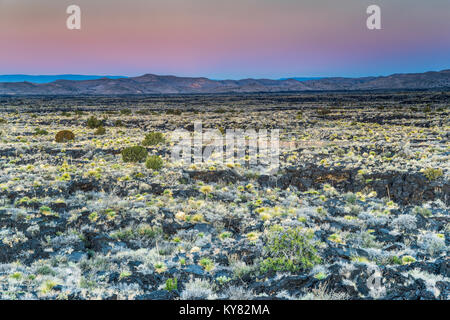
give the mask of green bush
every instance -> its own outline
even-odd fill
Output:
[[[169,291],[170,292],[178,290],[177,279],[178,278],[170,278],[166,280],[165,290]]]
[[[87,120],[87,127],[93,129],[99,128],[99,127],[103,126],[103,122],[102,121],[97,119],[96,117],[92,116]]]
[[[318,109],[317,110],[317,114],[323,116],[330,114],[333,111],[327,108],[322,107]]]
[[[123,115],[129,115],[133,112],[129,109],[123,109],[119,111],[121,112],[120,113]]]
[[[166,114],[171,115],[181,115],[182,113],[182,111],[177,109],[168,109],[166,112]]]
[[[123,122],[121,121],[123,120],[117,120],[114,122],[114,126],[116,127],[120,127],[124,126]]]
[[[156,145],[165,141],[163,134],[160,132],[151,132],[146,135],[144,141],[143,139],[142,145],[147,146],[149,146]]]
[[[151,155],[153,156],[149,156],[146,161],[146,167],[149,169],[155,170],[157,171],[161,169],[163,165],[163,161],[161,157],[156,155]]]
[[[72,140],[74,140],[75,137],[72,131],[66,130],[61,130],[63,131],[59,131],[55,136],[55,141],[59,143],[66,142]]]
[[[222,135],[225,135],[226,131],[226,129],[220,126],[216,126],[216,127]]]
[[[34,136],[35,135],[48,135],[48,131],[44,130],[45,129],[35,128]]]
[[[439,168],[437,169],[432,168],[428,168],[423,171],[423,172],[427,179],[431,181],[440,178],[442,175],[443,177],[443,170]]]
[[[125,162],[140,162],[144,161],[147,157],[148,153],[146,149],[144,147],[140,146],[131,146],[133,147],[128,147],[122,150],[121,154],[122,156],[122,160]]]
[[[313,236],[313,232],[306,232],[301,228],[290,228],[284,229],[280,227],[270,231],[267,238],[267,243],[264,248],[265,254],[268,257],[262,261],[260,266],[262,272],[275,271],[288,271],[293,272],[311,269],[313,266],[321,261],[320,257],[317,254],[316,243],[312,241]]]
[[[102,126],[98,127],[94,133],[96,135],[104,135],[106,133],[106,129]]]
[[[427,218],[432,216],[432,211],[429,209],[424,207],[418,207],[420,206],[414,207],[413,212],[413,213],[422,215],[423,217]]]

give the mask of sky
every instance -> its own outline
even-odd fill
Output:
[[[0,74],[82,74],[134,76],[148,73],[184,76],[203,76],[216,79],[265,78],[342,76],[348,77],[371,76],[450,69],[450,0],[203,0],[0,0]],[[366,26],[367,7],[375,3],[381,7],[381,30],[368,30]],[[81,30],[68,30],[66,8],[73,3],[81,8]]]

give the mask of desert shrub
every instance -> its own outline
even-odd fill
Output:
[[[157,227],[153,227],[147,224],[142,224],[132,228],[130,227],[116,231],[110,234],[112,238],[121,240],[123,241],[135,239],[153,239],[157,237],[157,236],[161,234],[161,230]]]
[[[216,127],[222,135],[225,135],[226,131],[226,129],[221,126],[216,126]]]
[[[181,299],[185,300],[202,299],[214,299],[217,297],[213,290],[213,286],[208,280],[198,279],[191,279],[185,284],[185,288],[181,294]]]
[[[246,276],[250,274],[256,270],[256,267],[253,265],[248,265],[243,261],[236,258],[238,257],[233,256],[229,258],[229,263],[233,273],[234,277],[237,278],[241,279]]]
[[[126,108],[126,109],[119,110],[121,111],[119,112],[123,115],[129,115],[133,112],[131,110]]]
[[[81,110],[75,110],[74,114],[75,112],[75,115],[80,116],[84,115],[84,112]]]
[[[40,289],[42,294],[48,294],[58,285],[57,282],[50,280],[45,280],[42,284]]]
[[[344,195],[344,196],[347,203],[352,204],[356,204],[357,198],[357,196],[353,193],[350,192]]]
[[[171,115],[181,115],[182,113],[182,111],[177,109],[168,109],[166,112],[166,114]]]
[[[371,231],[367,230],[363,231],[361,229],[361,231],[354,233],[353,232],[350,236],[354,243],[360,247],[365,248],[379,248],[380,244],[376,241],[376,236],[373,235]]]
[[[114,126],[116,127],[120,127],[124,126],[123,121],[121,120],[117,120],[114,122]]]
[[[95,117],[93,116],[91,116],[87,121],[87,127],[93,129],[99,128],[99,127],[103,126],[103,122]]]
[[[227,298],[227,299],[234,300],[252,300],[255,296],[254,292],[243,287],[234,286],[230,286],[225,290],[225,294]]]
[[[51,267],[47,265],[44,265],[37,268],[36,273],[39,275],[50,275],[55,276],[57,273]]]
[[[313,233],[303,231],[302,228],[288,228],[286,229],[280,228],[270,230],[267,239],[267,243],[264,249],[265,253],[268,257],[261,262],[261,272],[274,271],[286,271],[295,272],[301,270],[308,270],[321,261],[320,257],[317,254],[316,243],[312,241]]]
[[[121,154],[122,156],[122,160],[125,162],[140,162],[144,161],[147,157],[148,154],[147,149],[141,146],[131,146],[133,147],[128,147],[122,150]]]
[[[156,155],[152,155],[148,157],[145,164],[148,169],[156,170],[156,171],[161,169],[163,165],[163,161],[161,157]]]
[[[432,168],[428,168],[424,169],[423,173],[427,179],[431,181],[434,180],[435,180],[443,176],[443,170],[439,168],[436,169]]]
[[[207,271],[211,271],[214,267],[214,263],[211,259],[207,258],[202,258],[201,260],[200,258],[199,264]]]
[[[3,119],[5,118],[0,118],[0,124],[2,124],[7,123],[7,120]]]
[[[415,216],[406,214],[402,214],[404,215],[400,215],[391,222],[392,226],[397,229],[403,231],[408,231],[413,230],[416,228],[416,224],[417,220]]]
[[[48,135],[48,131],[44,130],[45,129],[35,128],[34,136],[35,135]]]
[[[416,262],[416,259],[414,257],[407,255],[405,256],[403,256],[401,260],[403,265],[411,264],[412,263]]]
[[[147,146],[149,146],[156,145],[165,141],[163,134],[160,132],[151,132],[147,134],[146,134],[145,138],[142,142],[142,145]]]
[[[330,114],[332,111],[330,109],[324,108],[321,108],[317,109],[317,114],[323,116]]]
[[[320,283],[317,288],[312,289],[306,294],[299,299],[304,300],[348,300],[352,298],[345,292],[339,292],[335,291],[328,286],[330,285],[326,282],[324,283]]]
[[[417,206],[413,208],[413,213],[422,215],[423,217],[427,218],[431,216],[432,216],[432,212],[429,208]]]
[[[61,130],[63,131],[59,131],[55,136],[55,141],[59,143],[66,142],[72,140],[74,140],[75,136],[72,131],[66,130]]]
[[[166,290],[170,292],[178,290],[178,283],[177,278],[170,278],[166,280],[165,289]]]
[[[96,135],[104,135],[106,133],[106,129],[102,126],[101,126],[97,128],[94,133]]]
[[[429,232],[423,236],[421,241],[419,243],[422,249],[426,250],[431,256],[434,256],[439,254],[443,251],[445,250],[446,246],[445,242],[445,238],[442,234],[442,236],[439,236],[439,235]]]

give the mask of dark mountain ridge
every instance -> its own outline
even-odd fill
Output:
[[[405,90],[450,88],[450,69],[437,72],[432,71],[423,73],[397,74],[386,76],[354,78],[343,78],[339,77],[302,81],[291,79],[280,80],[262,79],[220,80],[213,80],[202,77],[181,77],[166,75],[147,74],[136,77],[114,79],[105,77],[100,79],[84,80],[58,80],[48,83],[17,82],[9,83],[0,83],[0,95],[109,95],[132,94],[157,94],[224,93],[285,92],[316,91],[357,90],[379,90],[388,89]]]

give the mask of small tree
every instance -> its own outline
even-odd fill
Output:
[[[165,141],[163,134],[160,132],[151,132],[146,135],[144,141],[143,139],[142,145],[147,146],[149,146],[156,145]]]
[[[152,155],[148,157],[146,161],[146,167],[149,169],[156,170],[156,171],[160,170],[163,166],[163,160],[160,156],[154,155]]]
[[[96,117],[92,116],[87,120],[87,127],[91,129],[93,129],[101,127],[103,124],[103,122],[102,121],[97,119]]]
[[[133,147],[128,147],[122,150],[121,154],[124,162],[141,162],[145,160],[148,154],[147,150],[144,147],[140,146],[131,146]]]
[[[278,227],[269,232],[265,248],[265,253],[268,257],[261,262],[261,271],[266,272],[271,270],[274,271],[288,271],[293,272],[311,269],[313,266],[321,261],[320,257],[317,254],[316,243],[312,242],[313,233],[304,231],[300,228],[286,228]]]
[[[59,143],[65,142],[69,141],[74,140],[75,136],[72,131],[66,130],[61,130],[63,131],[59,131],[55,136],[55,141]]]

